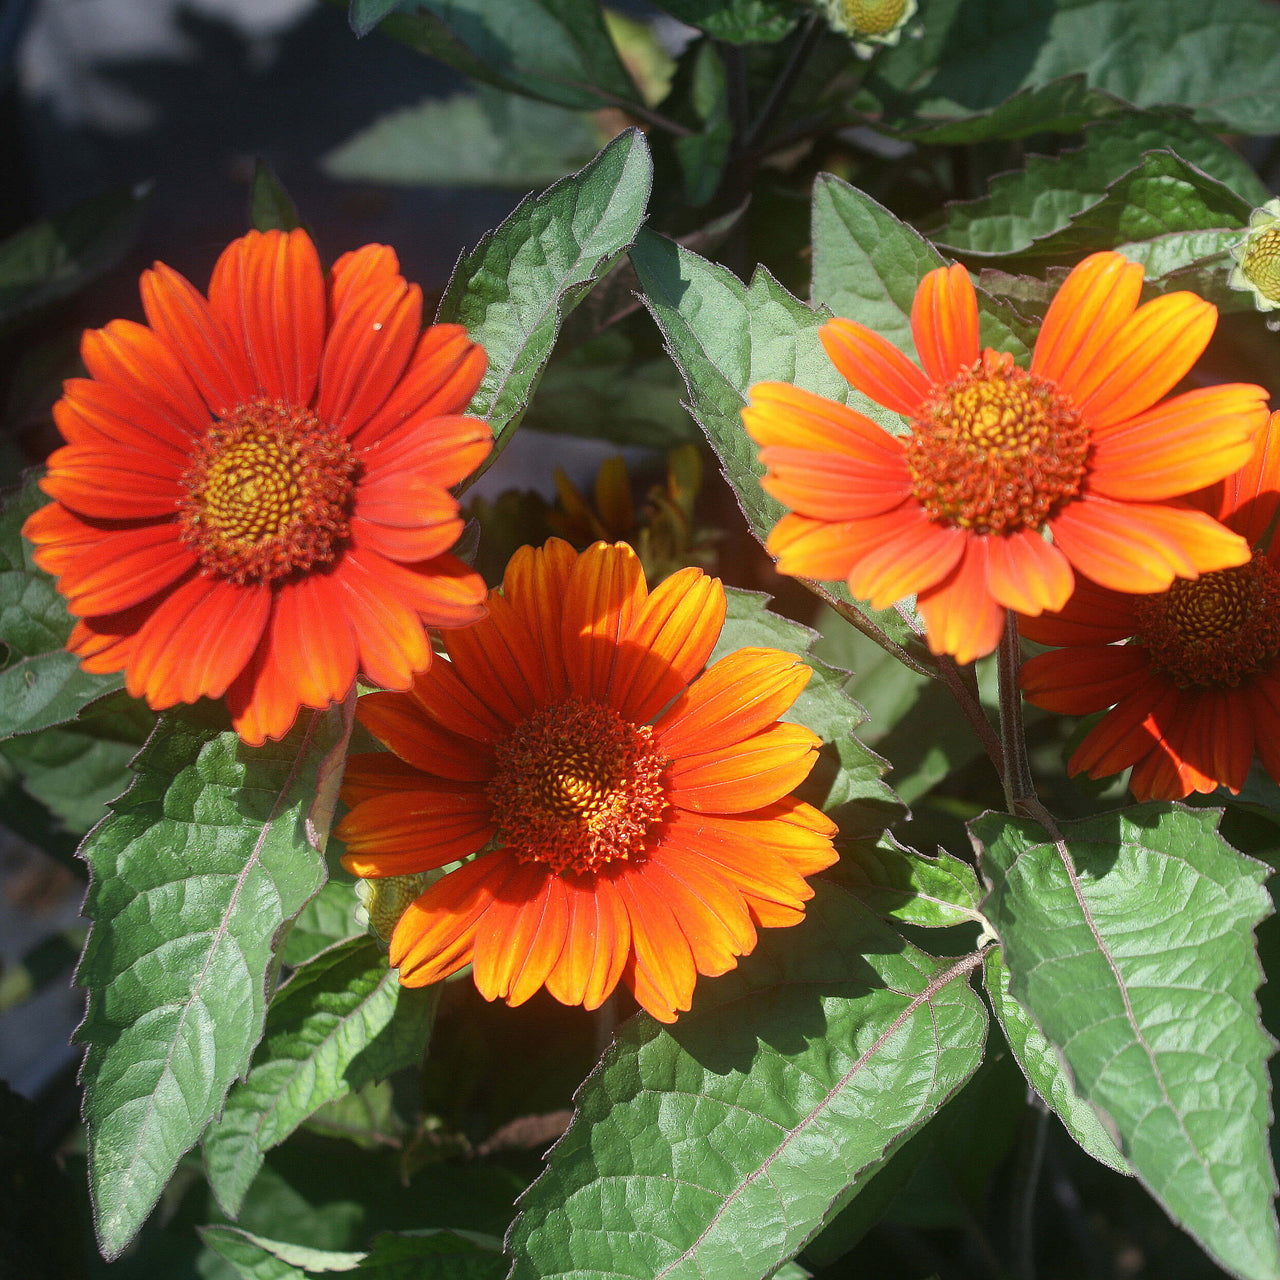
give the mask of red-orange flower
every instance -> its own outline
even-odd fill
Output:
[[[1083,739],[1069,762],[1069,771],[1099,778],[1133,766],[1129,787],[1138,799],[1174,800],[1223,785],[1238,793],[1256,751],[1268,774],[1280,781],[1280,539],[1265,552],[1260,545],[1280,504],[1280,415],[1276,413],[1249,463],[1240,472],[1191,499],[1244,537],[1255,550],[1249,563],[1174,584],[1169,591],[1152,595],[1121,594],[1082,580],[1064,611],[1021,620],[1021,631],[1032,640],[1061,647],[1029,659],[1020,675],[1025,696],[1035,704],[1065,714],[1087,714],[1111,708]]]
[[[626,545],[597,543],[580,555],[554,538],[543,548],[517,551],[483,621],[444,637],[450,658],[417,678],[409,694],[374,693],[359,700],[357,718],[393,752],[351,757],[342,795],[353,808],[335,830],[348,849],[343,865],[360,876],[393,876],[436,869],[480,853],[433,884],[405,911],[392,936],[390,957],[406,986],[432,984],[470,963],[482,995],[521,1004],[543,985],[560,1002],[596,1008],[622,980],[654,1016],[667,1022],[689,1007],[696,976],[722,974],[755,946],[757,927],[797,924],[812,890],[803,878],[834,863],[831,821],[790,794],[810,771],[820,740],[800,725],[780,722],[811,674],[792,653],[746,648],[721,659],[699,676],[719,635],[727,608],[721,583],[687,567],[648,592],[637,556]]]
[[[38,564],[55,576],[77,622],[66,645],[91,672],[125,671],[127,690],[156,709],[224,694],[238,733],[253,746],[286,733],[301,706],[321,707],[348,694],[360,669],[372,683],[404,689],[432,657],[424,625],[467,625],[483,614],[484,584],[462,562],[447,553],[463,527],[449,489],[473,470],[492,447],[487,423],[460,415],[484,375],[485,355],[457,325],[421,329],[421,291],[401,278],[393,250],[373,244],[341,257],[326,278],[309,237],[295,232],[251,233],[230,245],[214,267],[207,300],[185,278],[159,262],[140,279],[147,326],[120,319],[84,335],[81,352],[90,378],[68,380],[53,416],[67,444],[52,455],[41,486],[54,500],[24,525]]]
[[[977,300],[967,272],[957,265],[926,274],[913,301],[911,326],[922,369],[887,340],[852,320],[834,318],[820,330],[824,348],[842,375],[858,390],[909,420],[910,433],[898,438],[846,406],[782,383],[757,383],[742,417],[767,469],[762,486],[792,510],[777,523],[766,543],[784,573],[817,578],[846,578],[852,593],[881,609],[915,593],[931,649],[967,663],[998,643],[1007,607],[1030,615],[1063,607],[1072,591],[1075,570],[1116,591],[1155,592],[1181,578],[1244,563],[1250,550],[1240,537],[1176,499],[1241,468],[1266,420],[1265,391],[1240,383],[1194,390],[1156,403],[1188,372],[1214,332],[1217,309],[1190,293],[1167,294],[1138,308],[1144,269],[1115,253],[1098,253],[1076,266],[1051,302],[1028,371],[1015,366],[1011,355],[980,349]]]

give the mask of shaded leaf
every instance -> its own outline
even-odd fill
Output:
[[[644,1015],[631,1019],[578,1093],[575,1120],[548,1157],[548,1168],[526,1193],[506,1245],[515,1258],[512,1280],[572,1274],[602,1277],[765,1277],[794,1255],[818,1229],[833,1202],[866,1184],[892,1151],[929,1119],[972,1073],[980,1060],[986,1019],[965,977],[977,957],[957,963],[933,960],[901,940],[838,888],[820,883],[804,922],[793,930],[764,930],[759,947],[736,971],[698,986],[692,1010],[666,1030]]]
[[[969,865],[942,851],[935,857],[928,857],[899,843],[890,832],[876,840],[840,841],[840,862],[833,872],[843,886],[879,915],[918,926],[938,928],[967,923],[986,923],[978,904],[981,896],[974,871]]]
[[[1015,1058],[1027,1080],[1056,1114],[1075,1141],[1093,1157],[1117,1172],[1128,1175],[1132,1172],[1099,1117],[1078,1094],[1057,1053],[1041,1033],[1028,1013],[1009,993],[1009,977],[1000,947],[993,947],[987,953],[983,972],[985,988],[993,1010]]]
[[[780,40],[795,26],[797,19],[795,6],[779,0],[660,0],[660,7],[687,24],[698,28],[715,38],[737,44],[770,43]]]
[[[286,925],[324,882],[323,846],[336,797],[337,774],[350,724],[349,712],[308,713],[285,740],[252,750],[198,709],[165,715],[136,763],[137,779],[85,842],[82,852],[92,875],[85,913],[93,922],[77,976],[88,991],[88,1010],[76,1038],[87,1047],[82,1073],[95,1223],[103,1256],[114,1258],[141,1225],[181,1158],[219,1109],[232,1082],[246,1070],[260,1034],[275,967],[274,948]]]
[[[357,901],[354,885],[347,880],[331,879],[303,908],[291,925],[280,952],[282,964],[295,969],[336,943],[359,936],[366,931],[355,920]]]
[[[498,444],[485,467],[495,459],[502,442],[518,423],[551,352],[563,318],[633,242],[645,213],[652,181],[652,164],[643,133],[632,128],[619,135],[580,171],[521,203],[499,228],[485,236],[475,250],[460,259],[442,299],[437,320],[463,324],[487,353],[490,364],[469,410],[491,421]]]
[[[1112,1128],[1133,1171],[1172,1216],[1230,1273],[1255,1280],[1280,1277],[1280,1253],[1272,1204],[1276,1184],[1267,1138],[1270,1102],[1266,1061],[1274,1045],[1260,1025],[1255,992],[1261,977],[1251,930],[1272,908],[1262,884],[1269,868],[1235,852],[1215,831],[1219,813],[1164,805],[1148,805],[1065,825],[1059,841],[1032,822],[988,814],[970,825],[992,891],[985,908],[1004,945],[1012,995],[1064,1057],[1080,1094]]]
[[[53,578],[35,565],[31,557],[31,548],[19,532],[27,517],[49,501],[37,487],[38,475],[31,474],[21,490],[9,495],[0,516],[0,639],[6,647],[3,669],[0,673],[0,739],[71,722],[90,700],[123,686],[120,674],[93,675],[82,670],[78,659],[63,648],[74,621],[56,590]]]
[[[287,232],[303,226],[302,220],[291,197],[269,164],[259,156],[255,161],[250,193],[250,224],[259,231],[278,230]]]

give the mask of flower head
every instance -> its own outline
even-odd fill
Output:
[[[319,707],[348,694],[360,669],[375,684],[404,689],[432,657],[424,625],[467,625],[483,613],[484,582],[448,552],[462,530],[456,502],[447,489],[472,471],[492,447],[487,423],[460,415],[485,372],[485,355],[456,324],[421,330],[421,291],[401,278],[393,250],[373,244],[341,257],[326,278],[309,237],[297,232],[253,232],[230,245],[215,265],[207,299],[179,274],[159,263],[140,278],[147,326],[120,319],[83,336],[82,353],[90,378],[68,380],[53,416],[67,444],[53,453],[41,488],[54,499],[24,526],[39,565],[54,575],[77,622],[66,645],[92,672],[124,671],[127,690],[158,708],[224,695],[241,738],[253,746],[286,733],[301,706]]]
[[[917,0],[818,0],[818,5],[833,29],[847,35],[857,43],[855,47],[862,56],[869,57],[874,50],[871,46],[877,44],[893,46],[898,43],[904,28],[917,11]]]
[[[1252,292],[1256,309],[1265,312],[1280,308],[1280,197],[1269,201],[1250,215],[1248,235],[1231,251],[1237,262],[1228,279],[1230,287]]]
[[[1031,658],[1022,669],[1021,684],[1028,700],[1051,711],[1086,715],[1110,708],[1080,743],[1069,761],[1069,771],[1099,778],[1133,766],[1130,787],[1137,799],[1174,800],[1223,785],[1238,793],[1256,751],[1269,774],[1280,781],[1280,541],[1265,552],[1260,545],[1280,504],[1280,413],[1276,413],[1250,461],[1236,475],[1191,499],[1245,538],[1254,549],[1251,561],[1189,581],[1179,580],[1166,592],[1142,596],[1109,591],[1083,580],[1063,611],[1023,620],[1020,628],[1030,639],[1059,647]]]
[[[910,321],[921,368],[885,339],[850,319],[831,319],[820,332],[827,355],[855,388],[907,419],[909,434],[896,437],[848,407],[783,383],[757,383],[742,417],[767,469],[763,488],[791,508],[767,538],[781,572],[819,578],[845,577],[853,594],[882,609],[914,593],[931,649],[966,663],[996,647],[1007,607],[1032,615],[1064,606],[1079,572],[1116,591],[1164,591],[1174,579],[1243,564],[1251,554],[1244,539],[1177,499],[1243,466],[1267,417],[1263,388],[1239,383],[1193,390],[1160,402],[1196,361],[1215,328],[1217,309],[1190,293],[1170,293],[1138,307],[1144,270],[1113,252],[1089,256],[1071,272],[1048,309],[1028,371],[1015,366],[1011,354],[979,349],[977,300],[967,272],[959,265],[928,272],[916,293]]]
[[[436,880],[399,919],[389,955],[406,986],[432,984],[470,963],[482,995],[518,1005],[543,986],[560,1002],[597,1008],[621,980],[654,1016],[667,1022],[689,1007],[696,976],[723,974],[755,946],[757,927],[797,924],[812,891],[803,878],[834,863],[833,823],[790,794],[812,767],[820,741],[808,729],[779,721],[811,674],[794,655],[767,649],[741,649],[701,672],[721,631],[727,604],[719,581],[686,567],[649,592],[633,550],[598,542],[581,554],[555,538],[542,548],[517,551],[483,621],[444,637],[450,658],[417,678],[410,694],[374,693],[359,700],[356,716],[392,752],[352,756],[342,794],[352,809],[335,830],[348,846],[344,866],[360,876],[400,876],[480,855]]]

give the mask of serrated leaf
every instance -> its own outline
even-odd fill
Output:
[[[88,990],[88,1008],[76,1039],[87,1046],[82,1072],[95,1223],[103,1256],[115,1258],[143,1222],[179,1161],[219,1109],[232,1082],[245,1072],[260,1034],[276,962],[274,948],[286,925],[325,882],[323,854],[350,720],[350,709],[308,714],[283,741],[252,750],[200,708],[165,715],[135,764],[136,781],[85,841],[82,852],[92,874],[85,914],[93,921],[77,977]]]
[[[981,896],[974,871],[969,865],[942,851],[935,857],[928,857],[902,845],[890,832],[875,840],[840,841],[840,861],[832,874],[871,910],[884,917],[919,926],[940,928],[967,923],[986,924],[979,906]]]
[[[639,93],[618,56],[596,0],[399,0],[390,13],[383,0],[361,0],[360,27],[382,20],[382,31],[443,61],[481,82],[574,109],[593,109],[608,105],[641,104]]]
[[[506,1246],[515,1259],[512,1280],[574,1275],[644,1278],[765,1277],[796,1253],[821,1224],[832,1201],[857,1188],[971,1076],[981,1057],[985,1017],[965,977],[977,960],[938,962],[911,947],[833,885],[820,884],[803,923],[792,930],[764,930],[759,947],[737,970],[697,989],[692,1010],[666,1030],[642,1014],[624,1025],[600,1065],[582,1086],[571,1127],[549,1155],[547,1169],[524,1196]]]
[[[934,123],[989,110],[1024,89],[1038,87],[1083,70],[1088,86],[1141,107],[1173,103],[1190,108],[1201,122],[1245,133],[1268,134],[1280,131],[1280,97],[1262,89],[1280,79],[1280,11],[1257,0],[1111,0],[931,0],[920,40],[904,40],[878,57],[868,84],[886,101],[889,120]]]
[[[465,324],[472,339],[482,344],[490,362],[469,411],[490,420],[498,444],[488,462],[494,461],[502,442],[517,425],[549,357],[564,316],[585,297],[593,285],[632,244],[645,213],[652,182],[652,163],[643,133],[630,128],[618,136],[585,167],[539,194],[525,199],[505,221],[459,261],[440,304],[438,320]]]
[[[479,92],[458,94],[444,99],[433,97],[385,115],[324,155],[321,165],[331,178],[413,185],[460,186],[511,186],[524,190],[547,185],[589,161],[600,147],[600,136],[589,115],[482,87]]]
[[[993,1010],[1014,1056],[1028,1082],[1056,1114],[1075,1141],[1094,1158],[1119,1173],[1131,1175],[1132,1171],[1096,1113],[1078,1094],[1058,1055],[1023,1007],[1010,995],[1008,971],[1000,947],[993,947],[987,952],[983,971],[985,988]]]
[[[1147,152],[1168,151],[1226,187],[1235,198],[1226,205],[1244,212],[1230,225],[1245,226],[1250,208],[1267,200],[1270,194],[1244,159],[1209,131],[1182,116],[1169,112],[1132,112],[1100,122],[1085,130],[1085,146],[1054,157],[1031,155],[1021,171],[1000,174],[991,181],[986,197],[948,207],[946,223],[933,237],[940,244],[960,252],[995,256],[1016,254],[1073,225],[1077,218],[1103,201],[1119,177],[1142,165]],[[1170,226],[1160,233],[1206,229]]]
[[[846,835],[878,833],[903,813],[903,807],[883,779],[888,763],[863,745],[852,733],[865,718],[864,710],[844,693],[849,674],[829,665],[807,652],[817,633],[767,610],[767,596],[728,587],[726,621],[710,662],[744,647],[775,648],[801,656],[814,674],[783,720],[804,725],[824,740],[824,750],[799,795],[827,812]]]
[[[1218,812],[1148,805],[1065,825],[1059,841],[1032,822],[991,815],[970,824],[985,874],[993,886],[985,908],[1004,945],[1012,997],[1024,1006],[1072,1071],[1076,1090],[1113,1128],[1132,1170],[1167,1210],[1228,1272],[1252,1280],[1280,1277],[1280,1251],[1272,1205],[1276,1184],[1267,1139],[1270,1103],[1266,1061],[1274,1045],[1260,1025],[1255,994],[1261,974],[1250,931],[1272,908],[1262,884],[1270,869],[1237,853],[1216,832]]]
[[[675,17],[715,38],[737,44],[772,43],[782,39],[795,25],[798,19],[794,6],[775,0],[660,0],[660,7]]]
[[[81,203],[65,213],[36,222],[0,242],[0,330],[4,330],[43,307],[72,294],[89,281],[112,267],[135,242],[151,189],[149,184],[135,187],[123,187]]]
[[[33,473],[19,491],[9,495],[0,516],[0,641],[5,646],[4,669],[0,673],[0,739],[41,730],[72,721],[90,700],[123,686],[120,674],[92,674],[82,670],[78,659],[63,648],[74,623],[56,589],[53,578],[34,564],[30,546],[19,533],[27,517],[49,501],[37,487],[37,476]]]
[[[204,1151],[209,1182],[223,1210],[237,1217],[247,1189],[261,1167],[265,1152],[283,1141],[318,1108],[423,1057],[440,989],[403,989],[383,950],[370,938],[358,938],[337,944],[304,964],[273,998],[267,1010],[264,1034],[247,1077],[230,1088],[221,1118],[205,1132]]]
[[[663,334],[667,349],[685,379],[690,409],[714,449],[752,532],[762,543],[785,509],[761,489],[756,447],[746,433],[739,416],[754,382],[784,380],[842,403],[850,403],[887,426],[895,417],[854,392],[827,359],[816,333],[825,317],[796,299],[760,267],[747,287],[723,267],[711,263],[692,251],[644,229],[629,254],[644,292],[644,301]],[[916,630],[897,610],[875,612],[854,603],[843,583],[830,585],[831,596],[854,607],[892,639],[915,653],[922,653]]]
[[[946,263],[934,245],[865,193],[833,176],[821,173],[815,181],[813,195],[813,299],[839,315],[850,317],[881,334],[911,358],[918,359],[910,326],[910,312],[918,284],[927,272]],[[1029,352],[1028,332],[1015,313],[1003,303],[979,294],[981,339],[988,345],[1023,358]],[[856,409],[900,432],[901,420],[864,397],[850,398]]]

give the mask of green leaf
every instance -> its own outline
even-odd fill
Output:
[[[246,1079],[235,1084],[227,1096],[223,1116],[205,1133],[204,1146],[209,1182],[224,1212],[237,1217],[247,1189],[261,1166],[265,1152],[285,1139],[310,1115],[325,1104],[420,1060],[426,1047],[440,989],[403,989],[382,948],[371,938],[358,938],[340,943],[304,964],[273,998],[267,1010],[264,1034]]]
[[[879,56],[868,84],[886,100],[890,120],[931,123],[991,110],[1023,89],[1040,87],[1083,69],[1088,86],[1142,107],[1173,103],[1190,108],[1202,123],[1244,133],[1271,134],[1280,131],[1280,96],[1266,90],[1280,79],[1280,12],[1259,0],[1060,0],[930,0],[919,40],[906,40]]]
[[[665,1030],[643,1014],[628,1022],[578,1095],[575,1119],[548,1158],[548,1168],[524,1196],[506,1245],[515,1259],[511,1280],[570,1274],[603,1277],[765,1277],[792,1257],[819,1228],[834,1201],[864,1186],[892,1151],[922,1126],[971,1075],[980,1061],[986,1018],[965,977],[978,959],[938,962],[911,947],[833,885],[820,884],[803,923],[792,930],[765,930],[758,948],[737,970],[698,987],[692,1010]]]
[[[4,668],[0,673],[0,739],[71,722],[89,701],[123,685],[119,674],[99,675],[83,672],[78,659],[63,648],[74,623],[56,589],[53,578],[33,563],[30,544],[21,537],[21,528],[27,517],[49,501],[37,488],[37,475],[31,474],[22,489],[10,495],[0,513],[0,639],[7,648]]]
[[[720,188],[722,177],[731,155],[734,131],[728,103],[728,77],[723,57],[714,41],[704,40],[697,45],[689,75],[689,93],[693,108],[701,122],[701,130],[675,139],[674,149],[682,174],[686,202],[693,208],[701,208],[710,202]]]
[[[853,318],[887,338],[912,359],[918,358],[910,328],[910,313],[917,286],[927,272],[946,263],[943,257],[929,241],[863,192],[827,173],[815,180],[813,196],[813,301],[829,306],[835,314]],[[980,333],[985,344],[1022,358],[1029,352],[1028,332],[1015,313],[1003,303],[979,293]],[[855,392],[849,401],[860,411],[900,433],[902,420]]]
[[[1245,233],[1237,227],[1223,230],[1176,232],[1142,241],[1117,245],[1116,250],[1131,260],[1141,262],[1145,267],[1147,285],[1163,291],[1175,289],[1190,289],[1216,305],[1221,312],[1254,310],[1252,293],[1231,288],[1227,282],[1233,262],[1230,250],[1242,242]]]
[[[776,0],[660,0],[660,7],[683,22],[700,29],[714,38],[736,44],[771,43],[782,39],[797,24],[796,6]]]
[[[840,841],[840,861],[832,874],[871,910],[884,917],[919,926],[937,928],[973,922],[986,924],[979,906],[981,896],[973,868],[943,850],[935,857],[928,857],[899,843],[890,832],[875,840]]]
[[[842,403],[852,403],[891,430],[896,418],[853,392],[825,355],[817,335],[824,318],[788,293],[761,267],[747,287],[727,270],[648,230],[642,230],[630,255],[644,293],[645,302],[663,334],[667,349],[686,380],[690,409],[716,453],[752,532],[762,543],[785,509],[760,488],[756,446],[747,435],[740,416],[752,384],[765,380],[784,380]],[[908,618],[894,609],[876,613],[854,603],[844,584],[831,584],[830,596],[853,606],[895,642],[923,655],[918,635]]]
[[[365,931],[355,920],[357,901],[354,885],[348,881],[332,879],[306,905],[292,923],[280,953],[282,964],[296,969],[335,944],[362,935]]]
[[[250,193],[250,223],[258,231],[279,230],[287,232],[302,227],[302,220],[292,199],[270,165],[259,156],[255,161],[254,172]]]
[[[652,182],[652,163],[643,133],[631,128],[618,136],[579,172],[560,181],[539,195],[526,198],[499,228],[485,236],[475,250],[461,258],[441,300],[438,321],[462,323],[487,354],[490,364],[469,411],[490,420],[497,442],[490,464],[524,411],[551,352],[562,321],[634,241],[646,209]]]
[[[936,124],[910,124],[900,131],[918,142],[940,145],[965,144],[994,139],[1013,140],[1045,132],[1068,133],[1078,132],[1091,121],[1130,109],[1129,104],[1109,94],[1090,88],[1084,74],[1063,76],[1038,88],[1026,88],[985,111],[959,119]]]
[[[1277,1188],[1267,1140],[1270,1103],[1266,1061],[1274,1045],[1260,1025],[1255,994],[1261,974],[1250,931],[1272,908],[1262,884],[1269,868],[1235,852],[1216,832],[1219,812],[1148,805],[1065,825],[1059,841],[1034,823],[990,814],[970,826],[992,889],[986,910],[1004,945],[1012,993],[1067,1062],[1077,1091],[1112,1128],[1133,1171],[1172,1216],[1229,1272],[1251,1280],[1280,1277],[1280,1251],[1271,1201]]]
[[[1228,225],[1245,226],[1251,206],[1265,201],[1270,194],[1243,158],[1209,131],[1182,116],[1169,112],[1130,112],[1121,117],[1102,121],[1085,130],[1085,146],[1054,157],[1031,155],[1021,171],[995,176],[984,198],[948,207],[946,223],[933,237],[941,245],[960,252],[997,256],[1021,253],[1053,234],[1066,231],[1082,216],[1095,223],[1100,214],[1086,215],[1105,199],[1120,178],[1141,167],[1150,152],[1168,151],[1228,189],[1230,196],[1215,192],[1214,209],[1226,208],[1241,213]],[[1171,218],[1194,216],[1181,199],[1162,215],[1166,224]],[[1153,194],[1145,195],[1129,180],[1123,188],[1154,211]],[[1170,225],[1155,233],[1205,229]],[[1138,216],[1135,210],[1122,214],[1128,221]]]
[[[325,1272],[350,1272],[364,1256],[358,1253],[315,1250],[271,1240],[231,1226],[214,1225],[197,1228],[206,1247],[233,1267],[235,1274],[247,1280],[310,1280],[302,1262],[287,1261],[281,1254],[282,1249],[293,1259],[301,1255],[322,1267]]]
[[[93,873],[85,913],[93,922],[77,977],[88,990],[88,1010],[76,1038],[88,1047],[82,1071],[95,1221],[102,1253],[109,1259],[119,1254],[150,1211],[181,1157],[220,1108],[231,1083],[245,1072],[259,1037],[276,964],[274,949],[287,924],[324,883],[323,848],[334,806],[350,716],[337,710],[308,714],[284,741],[249,750],[201,709],[165,715],[136,763],[137,780],[85,842],[82,852]]]
[[[358,38],[366,35],[376,27],[379,22],[392,13],[401,5],[401,0],[350,0],[348,12],[348,21],[353,31]]]
[[[1010,994],[1008,973],[1000,947],[992,947],[987,953],[983,972],[985,989],[998,1022],[1003,1030],[1014,1057],[1030,1084],[1058,1116],[1069,1133],[1086,1152],[1117,1172],[1128,1175],[1132,1172],[1098,1115],[1078,1094],[1057,1053],[1040,1031],[1029,1014]]]
[[[865,712],[844,693],[849,676],[806,652],[817,635],[807,627],[769,612],[764,595],[730,588],[726,590],[728,609],[725,626],[710,659],[714,661],[743,647],[776,648],[802,656],[814,674],[783,720],[804,725],[823,739],[824,746],[814,770],[798,794],[828,813],[846,835],[877,834],[903,813],[903,806],[882,779],[888,764],[854,737],[852,732],[865,718]]]
[[[79,204],[64,214],[37,221],[0,243],[0,333],[41,308],[73,294],[86,283],[115,265],[135,242],[149,196],[150,185],[122,187]]]
[[[357,35],[390,12],[382,23],[383,32],[451,65],[480,82],[571,108],[586,109],[640,102],[639,93],[618,56],[596,0],[399,0],[392,13],[383,0],[363,0]]]
[[[478,92],[428,99],[384,116],[323,156],[322,167],[332,178],[410,185],[544,187],[592,159],[601,144],[599,133],[589,115],[482,87]]]

